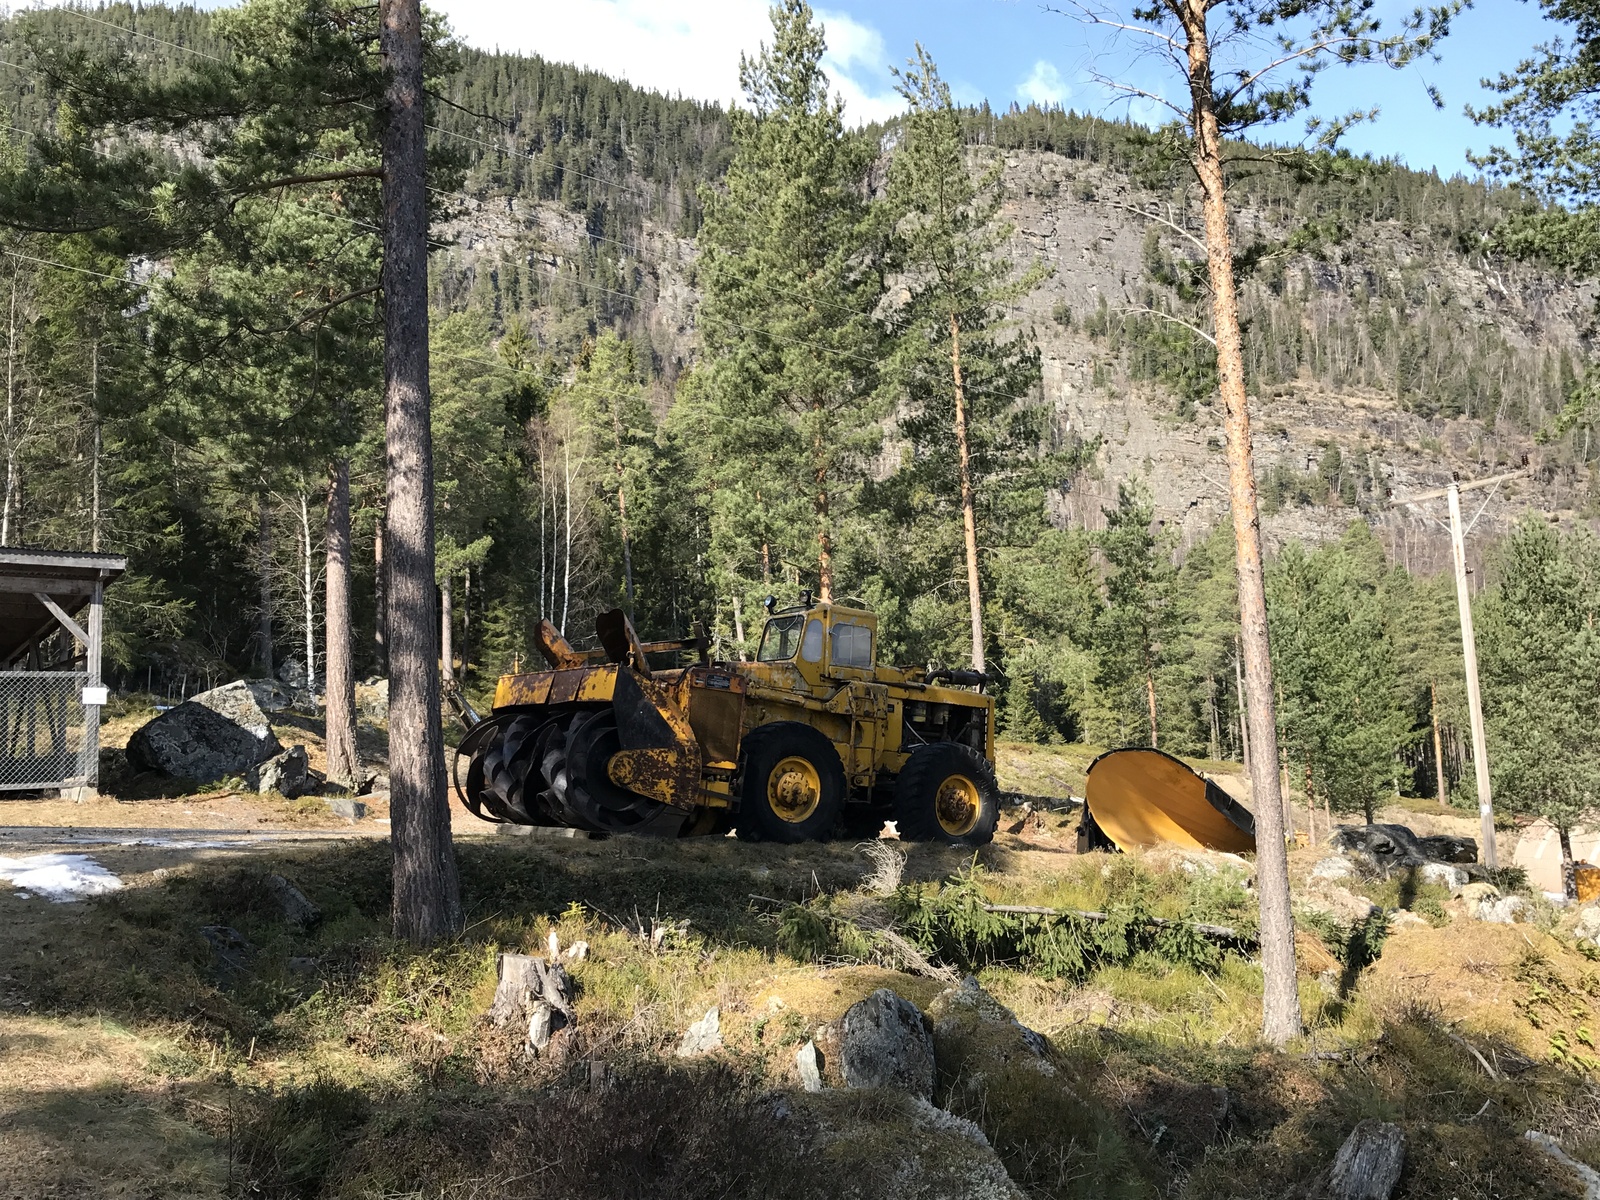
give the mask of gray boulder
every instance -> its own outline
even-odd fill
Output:
[[[293,798],[303,795],[314,786],[309,771],[308,759],[304,746],[295,745],[260,764],[254,774],[255,790],[259,793],[275,792],[287,798]]]
[[[718,1007],[712,1006],[702,1018],[689,1026],[682,1038],[676,1052],[678,1057],[687,1058],[696,1057],[710,1053],[723,1045],[720,1029],[720,1013]]]
[[[935,1062],[933,1038],[926,1019],[916,1005],[887,989],[880,989],[848,1008],[840,1024],[840,1067],[846,1083],[851,1087],[892,1088],[928,1101],[932,1097],[935,1079]]]
[[[1386,877],[1398,870],[1418,869],[1431,862],[1456,863],[1473,863],[1477,855],[1477,843],[1471,838],[1442,835],[1419,837],[1406,826],[1385,822],[1359,826],[1340,826],[1330,839],[1331,845],[1342,854],[1371,871]]]
[[[244,776],[259,763],[279,752],[280,746],[268,728],[264,739],[205,705],[190,700],[162,713],[135,732],[128,742],[126,754],[133,766],[172,777],[207,783],[229,776]]]
[[[270,742],[272,747],[261,759],[269,757],[280,749],[267,718],[260,705],[250,683],[240,680],[197,694],[188,702],[205,706],[238,726],[247,730],[264,744]]]

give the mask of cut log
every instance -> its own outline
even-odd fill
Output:
[[[1330,1200],[1389,1200],[1399,1180],[1405,1162],[1405,1137],[1398,1125],[1367,1119],[1358,1123],[1337,1152],[1330,1170],[1326,1193]]]
[[[1039,906],[1017,905],[984,905],[984,912],[1018,915],[1071,916],[1093,922],[1102,922],[1108,919],[1108,913],[1089,910],[1062,909]],[[1235,928],[1198,922],[1176,921],[1152,916],[1147,918],[1148,923],[1160,927],[1171,925],[1188,925],[1201,935],[1221,940],[1236,942],[1247,948],[1258,944],[1254,936],[1242,933]]]

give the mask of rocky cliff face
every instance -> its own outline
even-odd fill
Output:
[[[1588,445],[1542,444],[1505,397],[1530,391],[1558,395],[1557,370],[1581,371],[1588,354],[1595,290],[1530,266],[1463,251],[1448,232],[1392,219],[1364,222],[1315,252],[1282,259],[1268,282],[1253,278],[1244,289],[1252,336],[1269,328],[1314,343],[1326,369],[1299,368],[1253,397],[1257,477],[1313,478],[1337,447],[1340,477],[1330,496],[1266,501],[1264,525],[1269,544],[1334,537],[1357,518],[1371,522],[1397,561],[1424,572],[1448,567],[1448,539],[1437,522],[1444,505],[1406,506],[1396,499],[1446,483],[1452,471],[1471,479],[1528,463],[1532,471],[1488,495],[1479,530],[1502,531],[1531,508],[1567,520],[1595,503]],[[1228,507],[1221,413],[1207,398],[1187,407],[1160,380],[1133,378],[1123,353],[1084,327],[1090,313],[1123,314],[1174,292],[1150,277],[1151,246],[1176,259],[1196,257],[1182,236],[1146,215],[1155,211],[1185,225],[1182,194],[1155,192],[1106,167],[1043,151],[1008,152],[1004,158],[1014,261],[1043,261],[1053,273],[1012,315],[1040,344],[1044,373],[1037,400],[1054,410],[1059,433],[1097,441],[1096,461],[1051,502],[1059,519],[1096,525],[1121,480],[1142,479],[1164,520],[1176,524],[1188,545],[1226,518]],[[582,213],[501,197],[465,202],[439,232],[452,244],[438,274],[464,297],[486,272],[521,271],[542,301],[547,331],[561,321],[564,303],[580,298],[621,317],[648,341],[669,382],[693,361],[697,345],[694,243],[651,224],[625,246],[593,237]],[[1458,415],[1423,415],[1396,362],[1390,372],[1368,329],[1381,308],[1399,332],[1436,350],[1443,344],[1477,354]],[[1239,244],[1283,237],[1289,217],[1284,207],[1252,200],[1238,213]],[[1435,354],[1412,373],[1448,368],[1450,355]]]

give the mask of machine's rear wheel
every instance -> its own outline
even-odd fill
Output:
[[[980,846],[991,842],[999,816],[999,794],[993,770],[986,760],[965,746],[954,743],[938,743],[920,747],[911,755],[896,784],[894,817],[900,838],[910,841],[932,841],[959,846]]]
[[[760,727],[745,738],[741,754],[740,795],[737,829],[742,838],[792,843],[826,838],[837,822],[845,799],[844,768],[831,742],[815,728],[796,722],[778,722]]]

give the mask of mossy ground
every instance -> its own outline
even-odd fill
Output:
[[[781,847],[715,839],[681,842],[494,839],[458,843],[469,928],[460,941],[419,953],[387,938],[388,850],[381,842],[326,844],[130,877],[123,893],[64,907],[0,896],[0,1055],[0,1174],[15,1195],[160,1196],[788,1196],[844,1194],[845,1181],[778,1170],[816,1115],[774,1133],[770,1091],[795,1087],[794,1049],[860,997],[887,985],[927,1007],[943,989],[869,934],[893,906],[867,886],[872,864],[851,844]],[[1075,979],[1045,979],[1005,960],[979,965],[982,985],[1052,1042],[1050,1077],[979,1037],[943,1058],[942,1098],[982,1127],[1028,1196],[1282,1197],[1308,1188],[1354,1122],[1368,1115],[1401,1121],[1410,1143],[1403,1197],[1577,1196],[1573,1181],[1520,1137],[1530,1127],[1560,1135],[1570,1153],[1600,1162],[1587,1034],[1598,1027],[1593,964],[1551,926],[1483,927],[1443,900],[1444,925],[1397,931],[1366,971],[1326,984],[1315,961],[1300,980],[1307,1035],[1281,1054],[1260,1046],[1259,968],[1235,953],[1209,973],[1145,954]],[[1049,833],[1029,840],[1005,835],[975,857],[984,894],[996,902],[1107,910],[1136,895],[1152,914],[1252,925],[1245,873],[1226,861],[1203,868],[1176,854],[1077,856]],[[590,946],[576,966],[579,1038],[566,1062],[527,1061],[517,1032],[486,1025],[497,951],[541,952],[551,935]],[[321,925],[303,934],[283,926],[262,881],[271,870],[290,875],[325,911]],[[929,889],[972,867],[972,854],[909,846],[903,881]],[[726,1048],[709,1061],[681,1062],[671,1054],[684,1027],[718,1004]],[[220,970],[198,930],[230,925],[256,947],[248,973]],[[865,1098],[866,1140],[911,1136],[904,1114]],[[784,922],[796,907],[820,915],[824,941],[796,944]],[[1429,892],[1355,882],[1385,904],[1440,899]],[[879,1195],[856,1173],[854,1194]]]

